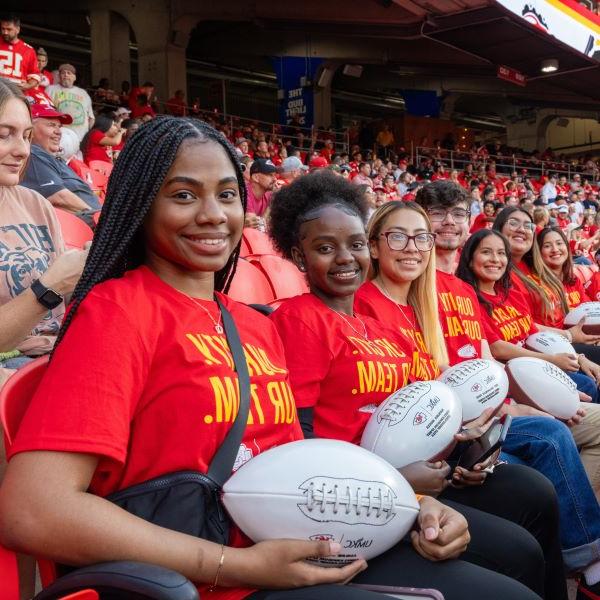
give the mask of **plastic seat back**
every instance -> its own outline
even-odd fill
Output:
[[[573,265],[573,271],[576,277],[578,278],[582,285],[585,285],[586,281],[585,275],[583,271],[579,268],[582,265]]]
[[[22,367],[13,374],[0,389],[0,419],[3,428],[7,452],[12,444],[24,415],[31,399],[40,382],[48,364],[49,356],[45,355],[36,359]]]
[[[93,160],[89,162],[89,167],[94,171],[96,171],[102,174],[108,179],[113,169],[113,164],[109,162],[97,160]]]
[[[254,255],[273,254],[277,254],[277,253],[268,235],[265,233],[253,228],[243,228],[243,238],[248,250],[248,254]]]
[[[273,290],[275,299],[284,299],[305,293],[309,291],[304,277],[293,263],[279,256],[271,255],[253,256],[247,259],[260,268],[267,278]]]
[[[62,233],[66,248],[75,248],[82,249],[85,243],[92,240],[93,236],[93,230],[80,219],[74,215],[61,209],[56,209],[56,213],[61,226]]]
[[[229,290],[228,295],[235,300],[248,304],[268,304],[275,299],[272,287],[263,272],[245,259],[239,258],[237,265],[236,272]]]

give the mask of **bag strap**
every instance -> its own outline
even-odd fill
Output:
[[[230,313],[218,298],[216,300],[222,316],[224,329],[235,367],[238,376],[240,401],[237,415],[223,442],[214,456],[209,467],[207,474],[220,488],[230,476],[235,462],[246,426],[248,417],[250,400],[250,379],[245,356],[237,328]]]

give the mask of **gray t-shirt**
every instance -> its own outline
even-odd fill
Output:
[[[98,198],[87,184],[65,163],[60,159],[52,155],[36,144],[32,144],[30,158],[21,185],[34,190],[47,198],[64,189],[71,191],[88,205],[90,209],[99,210],[101,206]]]

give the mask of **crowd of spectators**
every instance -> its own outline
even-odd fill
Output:
[[[268,128],[261,123],[228,118],[201,109],[197,100],[188,106],[183,89],[161,105],[156,101],[154,85],[149,81],[138,87],[124,81],[117,93],[106,78],[90,91],[76,86],[77,70],[72,64],[62,64],[54,71],[48,71],[48,53],[42,48],[35,50],[19,39],[19,20],[12,17],[2,20],[2,43],[9,53],[20,52],[19,75],[14,61],[10,86],[0,82],[0,115],[12,109],[10,126],[22,140],[31,141],[31,150],[12,150],[13,162],[0,169],[0,202],[5,199],[0,215],[0,270],[10,272],[0,287],[0,326],[6,325],[0,340],[0,384],[16,369],[53,349],[69,298],[83,270],[88,250],[66,251],[54,209],[70,212],[95,229],[103,203],[107,180],[98,184],[97,174],[119,169],[136,144],[135,132],[147,122],[146,132],[163,127],[156,115],[163,111],[175,118],[171,122],[208,131],[215,149],[229,140],[239,162],[247,203],[243,226],[277,234],[277,214],[271,215],[271,203],[279,201],[279,222],[298,212],[294,227],[313,221],[313,190],[323,194],[325,206],[332,201],[323,190],[343,190],[349,209],[333,215],[336,219],[380,216],[388,202],[391,214],[411,215],[436,230],[411,235],[395,232],[397,239],[385,242],[390,250],[404,252],[412,240],[416,252],[434,252],[435,235],[450,222],[464,237],[497,226],[506,217],[509,229],[533,235],[553,227],[565,234],[575,264],[593,264],[600,248],[600,191],[596,183],[598,168],[591,158],[582,159],[563,173],[564,160],[548,150],[530,155],[497,143],[488,146],[480,142],[467,152],[457,152],[450,137],[413,157],[398,144],[388,123],[377,132],[366,126],[348,136],[350,144],[341,146],[332,129],[303,129],[296,115],[288,125]],[[284,211],[287,192],[297,190],[299,181],[307,187],[304,214],[297,205],[300,196],[291,194]],[[436,189],[443,197],[420,213],[413,200],[423,204]],[[297,264],[301,272],[319,266],[321,255],[311,262]],[[112,210],[124,223],[131,217],[113,202]],[[597,396],[599,376],[594,371],[588,381]],[[321,296],[315,302],[329,320],[331,315]],[[291,234],[287,229],[275,241],[282,248]],[[29,98],[30,121],[17,85]],[[198,117],[208,124],[191,124],[182,117]],[[412,317],[413,342],[418,331],[416,311]],[[593,487],[589,492],[592,508],[597,509]],[[596,571],[588,578],[595,586],[600,579]],[[447,260],[454,265],[459,245]],[[335,309],[340,319],[341,328],[348,320]],[[439,374],[437,363],[432,370],[431,379]],[[131,258],[137,252],[131,239]],[[393,312],[402,305],[393,300]],[[537,170],[542,163],[552,170]],[[430,269],[430,284],[436,274]],[[208,245],[217,247],[216,237]],[[579,460],[574,443],[573,454]],[[314,316],[315,310],[303,313]]]

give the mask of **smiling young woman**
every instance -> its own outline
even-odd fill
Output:
[[[439,376],[439,367],[448,364],[447,352],[438,318],[437,295],[435,291],[435,255],[433,251],[435,240],[427,214],[415,202],[388,202],[378,209],[369,221],[368,233],[371,263],[370,280],[361,287],[356,294],[355,305],[357,311],[370,316],[402,332],[412,343],[413,362],[411,376],[415,379],[429,380]]]

